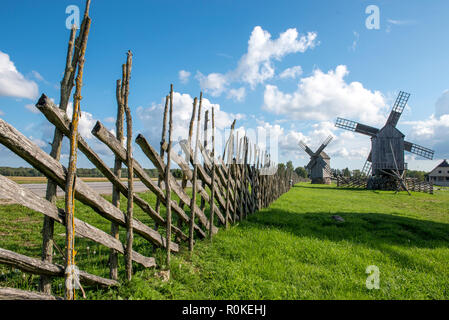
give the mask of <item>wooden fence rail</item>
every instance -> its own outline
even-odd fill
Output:
[[[67,106],[74,84],[76,68],[78,72],[75,98],[78,112],[81,98],[81,80],[84,63],[84,57],[91,20],[88,16],[90,1],[87,0],[85,13],[79,36],[75,39],[76,28],[71,29],[65,72],[61,88],[61,99],[59,107],[43,93],[35,106],[55,128],[52,151],[48,154],[10,124],[0,118],[0,143],[48,178],[47,195],[45,199],[0,175],[0,195],[43,215],[44,221],[41,259],[26,256],[0,247],[0,264],[4,264],[41,277],[40,292],[25,291],[13,288],[0,288],[0,299],[62,299],[51,294],[51,282],[53,277],[66,277],[65,290],[67,299],[74,299],[74,292],[68,281],[68,268],[74,265],[75,251],[68,248],[75,243],[75,235],[95,242],[111,250],[110,259],[110,279],[79,271],[79,283],[103,287],[119,287],[117,253],[125,258],[127,281],[132,277],[132,261],[146,268],[157,267],[155,258],[145,256],[135,251],[132,245],[135,233],[147,241],[149,246],[163,248],[167,253],[167,263],[171,253],[178,253],[183,245],[192,251],[195,240],[214,236],[219,230],[219,226],[229,226],[268,206],[300,180],[294,172],[272,163],[269,154],[261,150],[246,137],[234,136],[235,119],[222,156],[216,156],[214,110],[205,110],[203,143],[199,137],[202,101],[200,93],[196,139],[192,141],[197,101],[195,97],[187,140],[179,141],[185,156],[179,155],[170,148],[172,130],[173,96],[173,86],[166,98],[166,106],[163,117],[163,130],[159,153],[141,133],[137,135],[135,142],[158,171],[159,181],[153,181],[132,154],[132,118],[128,105],[129,85],[133,55],[128,51],[127,62],[122,67],[122,79],[116,81],[117,107],[117,135],[112,134],[102,123],[97,122],[92,131],[93,136],[112,151],[114,158],[114,169],[110,168],[77,131],[78,115],[70,120],[66,112]],[[72,175],[76,170],[76,157],[79,149],[112,185],[113,193],[112,203],[101,196],[80,179]],[[63,209],[56,207],[56,185],[66,192],[65,203],[68,208],[74,208],[75,198],[111,223],[110,234],[76,217],[76,210]],[[66,230],[66,257],[65,267],[52,262],[53,234],[53,222],[63,225]],[[150,203],[134,192],[134,173],[156,198],[155,209]],[[60,163],[61,144],[63,136],[71,138],[70,166],[66,167]],[[154,222],[154,227],[137,220],[133,213],[134,203]],[[179,167],[184,175],[180,184],[170,170],[171,161]],[[127,210],[123,213],[119,206],[120,194],[127,199]],[[126,243],[122,243],[118,238],[119,227],[127,231]],[[128,184],[121,182],[122,165],[128,169]],[[209,111],[212,115],[211,129],[212,143],[208,146]],[[124,113],[126,117],[128,140],[124,147]],[[192,197],[187,193],[186,186],[189,181],[194,187]],[[171,211],[178,217],[178,225],[171,223]],[[161,203],[167,208],[165,216],[159,211]],[[168,109],[171,113],[168,129],[166,124]],[[196,195],[201,196],[201,205],[196,204]],[[172,193],[179,198],[179,203],[171,198]],[[165,141],[167,128],[169,141]],[[192,144],[197,149],[195,154],[192,149]],[[161,183],[165,179],[164,188]]]

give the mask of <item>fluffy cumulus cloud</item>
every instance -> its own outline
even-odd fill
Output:
[[[280,60],[285,56],[292,53],[303,52],[310,48],[314,48],[317,34],[311,32],[298,38],[298,33],[295,28],[289,29],[279,35],[279,39],[271,40],[271,34],[267,31],[263,30],[260,26],[256,26],[253,30],[248,43],[248,51],[240,60],[236,73],[243,81],[249,84],[253,88],[257,85],[274,76],[274,72],[273,60]]]
[[[290,119],[303,120],[315,120],[319,121],[334,120],[337,116],[354,118],[371,125],[378,125],[385,121],[385,114],[388,108],[384,97],[381,92],[368,90],[359,82],[355,82],[347,83],[344,78],[350,73],[345,65],[340,65],[334,70],[325,73],[318,69],[314,71],[312,75],[301,79],[296,90],[292,93],[284,93],[276,85],[265,85],[263,109],[275,114],[288,116]]]
[[[183,70],[181,70],[178,75],[181,82],[185,84],[188,83],[191,73],[187,71]]]
[[[245,97],[246,93],[246,91],[245,87],[241,87],[237,89],[230,89],[228,93],[228,98],[230,98],[236,101],[243,101]]]
[[[279,76],[282,80],[283,79],[289,78],[294,79],[301,75],[303,71],[302,70],[301,66],[293,66],[295,67],[288,68],[281,72]]]
[[[188,94],[174,92],[173,97],[173,125],[172,140],[176,142],[183,139],[187,139],[188,135],[190,119],[191,120],[194,99]],[[219,104],[214,104],[208,99],[203,97],[202,104],[202,112],[200,126],[200,132],[203,133],[204,119],[204,113],[207,109],[209,112],[208,120],[209,118],[209,141],[212,115],[212,108],[214,109],[214,113],[216,133],[217,150],[222,150],[223,142],[225,137],[234,119],[240,120],[246,117],[242,114],[233,114],[222,111]],[[142,127],[146,128],[143,133],[153,146],[158,146],[161,139],[163,116],[165,104],[164,98],[159,104],[154,103],[149,107],[143,107],[141,106],[137,108],[137,116],[141,123]],[[192,134],[195,136],[196,132],[196,119]]]
[[[417,121],[412,121],[404,122],[403,124],[411,126],[407,139],[412,142],[420,144],[426,147],[433,148],[435,151],[435,158],[449,158],[449,145],[447,142],[447,138],[449,135],[449,90],[444,91],[435,104],[435,113],[431,115],[428,119]]]
[[[5,53],[0,51],[0,96],[6,96],[11,97],[32,99],[36,99],[38,95],[38,86],[34,81],[28,80],[17,70],[14,64],[10,59],[9,55]]]
[[[272,39],[271,34],[257,25],[253,30],[249,38],[247,51],[240,59],[236,68],[226,73],[212,73],[205,75],[200,72],[197,73],[196,77],[199,81],[202,88],[207,92],[214,96],[218,96],[227,91],[230,84],[235,82],[247,84],[253,90],[258,84],[262,84],[275,76],[275,71],[274,60],[279,61],[285,56],[293,53],[304,52],[308,49],[313,48],[317,43],[317,33],[311,32],[300,36],[295,28],[291,28],[280,34],[277,39]]]
[[[200,85],[203,89],[214,97],[218,97],[226,90],[229,83],[228,76],[223,74],[217,73],[212,73],[208,75],[205,75],[198,71],[196,75],[196,79],[200,82]]]

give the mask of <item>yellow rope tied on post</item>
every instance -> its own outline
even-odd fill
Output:
[[[75,222],[74,218],[75,212],[75,195],[76,173],[76,169],[78,142],[78,130],[79,120],[81,113],[80,107],[82,82],[84,63],[84,59],[87,43],[87,37],[89,32],[91,20],[86,16],[85,31],[82,37],[78,63],[78,73],[76,79],[76,89],[74,95],[74,101],[70,137],[70,152],[69,165],[67,173],[66,188],[66,209],[67,219],[66,223],[67,233],[66,243],[67,241],[66,284],[65,299],[72,300],[76,298],[75,291],[78,286],[84,293],[80,285],[78,274],[75,263],[75,257],[76,253],[75,246]]]

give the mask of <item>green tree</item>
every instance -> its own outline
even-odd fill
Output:
[[[356,169],[352,171],[352,176],[355,177],[360,178],[362,175],[360,170]]]
[[[294,171],[294,169],[292,161],[288,161],[286,165],[288,171]]]
[[[307,172],[305,168],[303,167],[298,167],[294,170],[298,176],[303,178],[307,178]]]

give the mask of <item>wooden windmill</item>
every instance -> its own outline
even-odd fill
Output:
[[[299,142],[299,146],[310,156],[310,160],[306,167],[312,180],[311,184],[331,184],[331,178],[332,174],[330,166],[330,157],[323,151],[332,140],[334,137],[330,136],[326,138],[326,139],[317,150],[318,151],[314,152],[302,141]]]
[[[372,176],[371,181],[384,181],[381,183],[375,183],[374,189],[391,189],[386,185],[391,185],[391,180],[403,180],[404,174],[407,168],[404,157],[404,150],[428,159],[433,159],[434,151],[405,140],[405,135],[396,128],[397,124],[411,94],[401,91],[398,96],[386,123],[380,130],[376,128],[358,123],[357,122],[341,118],[337,118],[335,125],[336,127],[363,134],[371,137],[371,150],[369,155],[362,170],[365,175]]]

